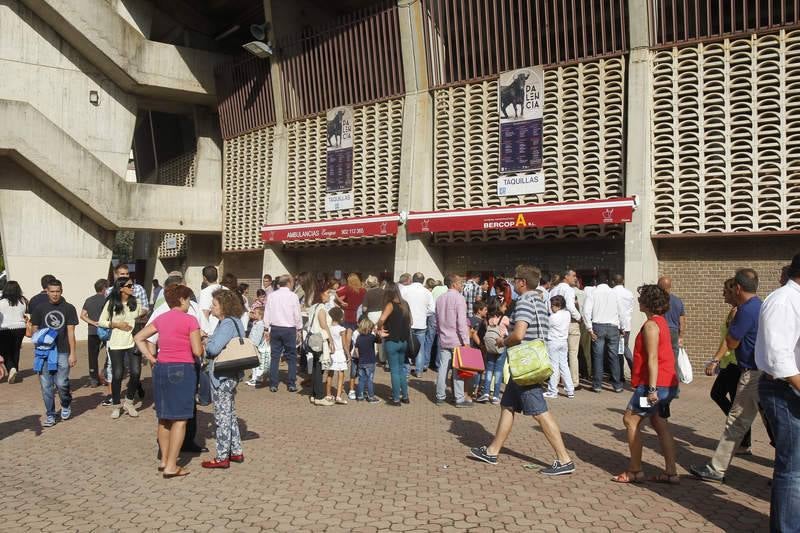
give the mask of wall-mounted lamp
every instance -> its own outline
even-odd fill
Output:
[[[94,90],[90,90],[89,93],[89,101],[92,105],[97,106],[99,106],[99,95],[98,91]]]

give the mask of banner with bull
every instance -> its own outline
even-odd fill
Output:
[[[500,121],[500,175],[498,179],[498,194],[502,196],[537,193],[544,193],[544,179],[542,171],[542,155],[544,76],[543,68],[539,66],[508,71],[500,74],[498,88],[498,101]]]
[[[349,191],[352,189],[353,153],[353,108],[349,106],[333,108],[327,112],[327,131],[326,138],[327,154],[326,193]]]

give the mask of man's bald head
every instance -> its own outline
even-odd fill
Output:
[[[666,276],[663,276],[659,278],[658,283],[657,283],[659,287],[668,293],[670,293],[672,284],[671,278],[670,278]]]

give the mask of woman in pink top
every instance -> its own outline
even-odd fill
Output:
[[[186,432],[186,421],[193,417],[195,392],[197,384],[197,376],[195,368],[196,358],[203,354],[200,327],[196,318],[188,314],[191,290],[183,285],[176,285],[165,289],[164,294],[169,311],[159,316],[136,335],[134,340],[142,353],[153,365],[153,383],[155,408],[159,422],[157,436],[162,453],[162,461],[158,469],[165,478],[186,476],[189,472],[177,466],[177,458]],[[150,351],[147,339],[158,332],[158,352],[157,359]]]

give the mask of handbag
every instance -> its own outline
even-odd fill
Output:
[[[410,329],[408,339],[406,350],[406,359],[412,363],[414,363],[419,352],[420,348],[420,342]]]
[[[236,328],[238,335],[231,339],[223,350],[217,357],[213,359],[213,371],[241,371],[254,368],[259,366],[260,362],[256,346],[247,338],[245,338],[236,320],[229,317],[232,320]]]
[[[507,364],[511,379],[520,386],[525,386],[541,384],[550,377],[553,371],[545,341],[541,339],[523,342],[507,349]],[[538,331],[542,332],[538,311],[534,304],[534,314],[536,319]]]
[[[97,333],[98,339],[102,342],[107,342],[111,337],[112,332],[111,328],[104,328],[97,325]]]
[[[303,350],[307,353],[314,353],[318,354],[323,352],[324,339],[321,333],[313,333],[311,332],[318,314],[320,304],[317,304],[313,309],[313,314],[304,338],[302,345]]]
[[[485,368],[483,359],[483,355],[480,349],[475,348],[468,346],[459,346],[454,349],[453,354],[453,367],[459,370],[475,372],[483,372]]]

